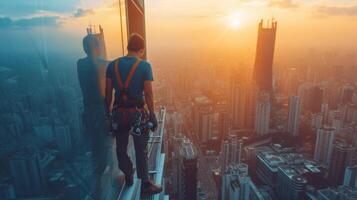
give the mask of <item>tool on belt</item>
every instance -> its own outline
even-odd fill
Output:
[[[144,108],[144,101],[140,100],[136,100],[135,98],[131,97],[128,92],[128,88],[137,68],[142,60],[138,58],[133,65],[126,79],[125,83],[123,83],[119,68],[119,58],[115,62],[114,69],[119,91],[120,91],[120,98],[116,99],[113,107],[112,115],[111,128],[114,133],[119,130],[126,130],[130,128],[132,134],[136,135],[140,135],[146,132],[150,129],[147,112]]]

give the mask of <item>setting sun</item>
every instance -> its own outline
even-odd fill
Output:
[[[233,13],[229,15],[228,15],[227,19],[228,25],[230,28],[236,29],[240,27],[241,27],[242,23],[242,14],[240,13]]]

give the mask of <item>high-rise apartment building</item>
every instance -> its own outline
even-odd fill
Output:
[[[323,122],[324,124],[327,123],[329,110],[329,106],[328,103],[323,103],[321,106],[321,113],[323,117]]]
[[[180,147],[179,172],[180,176],[179,177],[179,200],[185,200],[189,199],[192,200],[196,200],[197,196],[197,179],[198,167],[197,154],[197,150],[191,142],[187,139],[182,142],[182,143]]]
[[[345,173],[345,169],[349,166],[353,165],[354,163],[355,156],[356,152],[356,148],[351,145],[344,142],[339,141],[334,144],[331,159],[330,165],[329,166],[328,179],[330,183],[337,186],[342,184]]]
[[[332,187],[330,187],[318,190],[317,189],[317,194],[315,199],[318,200],[337,200],[335,199],[344,200],[352,200],[356,199],[356,195],[357,189],[356,189],[346,186],[342,185],[344,186]]]
[[[344,177],[343,185],[351,187],[357,189],[357,165],[352,165],[354,166],[350,166],[346,167]]]
[[[344,86],[340,88],[339,95],[339,103],[346,104],[352,102],[352,99],[354,91],[354,87],[351,85],[344,85]]]
[[[213,120],[214,114],[212,110],[212,103],[208,97],[204,96],[200,96],[195,98],[193,102],[192,113],[194,130],[196,135],[197,135],[201,142],[205,143],[206,142],[212,137],[213,133]]]
[[[323,115],[321,114],[312,114],[311,119],[311,127],[315,130],[321,129],[323,126]]]
[[[57,147],[61,154],[66,157],[69,156],[72,150],[72,141],[70,133],[70,130],[68,126],[56,126],[55,129],[55,138]]]
[[[333,143],[335,139],[336,129],[332,127],[328,127],[326,126],[322,128],[317,130],[317,134],[316,141],[314,157],[315,160],[320,162],[326,166],[328,166],[331,160],[332,151],[333,147]]]
[[[287,165],[282,165],[278,168],[277,177],[277,193],[280,198],[280,199],[289,200],[298,200],[303,199],[303,195],[305,188],[307,184],[307,180],[303,175],[299,174],[300,172],[298,171],[304,171],[298,166],[294,166],[290,164],[285,164]]]
[[[243,145],[243,141],[238,139],[236,135],[230,134],[228,140],[225,140],[222,145],[221,160],[221,170],[222,174],[226,171],[228,166],[232,164],[239,164],[241,161],[241,157]]]
[[[199,135],[202,142],[207,142],[212,139],[213,135],[213,128],[214,114],[212,111],[209,111],[201,113],[199,120],[199,131],[200,129]]]
[[[226,172],[222,174],[222,178],[221,199],[224,200],[229,200],[233,199],[244,200],[263,200],[264,198],[251,179],[248,174],[248,165],[242,163],[240,164],[235,164],[229,165]]]
[[[246,112],[245,114],[247,99],[246,99],[248,92],[249,88],[247,88],[246,81],[246,80],[243,74],[234,73],[231,77],[231,95],[230,104],[232,115],[232,126],[235,128],[240,128],[238,129],[244,128],[245,124]]]
[[[254,126],[255,109],[256,105],[257,91],[256,85],[251,82],[252,81],[247,80],[248,73],[244,73],[240,74],[234,73],[231,78],[231,91],[230,106],[232,114],[232,127],[236,129],[244,129],[242,128],[252,129]]]
[[[270,115],[271,109],[270,96],[268,93],[262,92],[259,97],[256,108],[255,123],[255,133],[257,133],[259,135],[263,135],[268,133],[269,132],[270,124]]]
[[[228,137],[229,132],[230,128],[230,116],[228,111],[223,111],[225,112],[219,112],[218,117],[218,129],[219,137],[222,139],[227,139]]]
[[[248,166],[245,164],[237,165],[239,164],[233,164],[228,166],[227,170],[223,173],[222,174],[222,183],[221,194],[222,200],[238,199],[242,199],[244,191],[245,187],[243,188],[240,182],[243,179],[249,178],[248,175]]]
[[[40,154],[35,150],[31,148],[27,148],[22,151],[17,152],[15,155],[10,158],[9,163],[10,173],[13,178],[17,196],[18,195],[39,195],[44,191],[45,187],[45,179],[44,175],[43,170],[40,163]]]
[[[299,126],[300,108],[301,104],[300,99],[300,97],[296,96],[291,96],[289,99],[288,119],[287,124],[287,132],[294,137],[297,137],[299,134]]]

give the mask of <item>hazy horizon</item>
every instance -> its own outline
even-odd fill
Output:
[[[172,57],[208,55],[212,55],[218,58],[227,59],[234,57],[237,61],[252,65],[255,53],[258,23],[261,19],[265,19],[265,26],[272,17],[278,22],[275,63],[292,64],[304,57],[309,60],[306,56],[312,51],[318,54],[332,53],[342,55],[349,55],[353,58],[348,61],[341,59],[336,63],[347,64],[356,64],[357,40],[354,34],[357,30],[357,24],[353,22],[357,19],[357,1],[316,0],[312,1],[268,0],[215,1],[211,0],[203,2],[195,0],[174,0],[169,2],[161,0],[146,1],[146,22],[148,46],[148,55],[158,60],[157,55],[166,55]],[[7,41],[17,41],[12,34],[6,34],[16,32],[32,35],[40,50],[57,52],[68,51],[81,52],[81,41],[89,25],[103,25],[109,58],[113,59],[121,54],[120,22],[118,1],[107,0],[97,1],[80,1],[72,0],[66,3],[56,2],[45,2],[41,0],[30,2],[25,8],[20,1],[15,1],[0,8],[0,13],[3,13],[0,22],[0,32],[4,33],[1,39]],[[12,9],[16,9],[20,12],[8,12]],[[6,19],[12,20],[11,24],[6,23]]]

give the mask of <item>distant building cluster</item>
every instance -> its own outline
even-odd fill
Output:
[[[348,74],[349,67],[343,67],[344,71],[338,74],[332,67],[324,68],[325,64],[315,64],[318,66],[280,66],[274,63],[275,42],[278,30],[276,20],[271,20],[266,27],[262,20],[258,27],[258,39],[254,66],[245,68],[235,63],[229,63],[233,66],[230,70],[200,67],[191,69],[186,66],[200,65],[197,61],[188,59],[179,64],[184,66],[174,70],[175,77],[166,74],[157,89],[160,93],[160,98],[168,104],[169,122],[167,128],[170,140],[168,149],[172,154],[168,162],[172,162],[167,174],[170,197],[180,199],[178,187],[179,146],[187,137],[196,147],[198,152],[196,161],[198,165],[197,180],[197,199],[230,199],[249,200],[253,199],[318,200],[356,199],[357,183],[356,167],[357,127],[356,107],[357,103],[357,90],[354,78]],[[219,61],[213,62],[213,66],[224,66]],[[218,76],[224,77],[229,81],[220,80]],[[343,78],[338,80],[335,76]]]
[[[274,62],[276,40],[279,35],[277,22],[273,19],[267,23],[259,21],[255,58],[251,67],[240,62],[235,52],[228,51],[230,59],[211,53],[188,51],[174,59],[161,50],[150,61],[155,67],[155,101],[156,107],[159,128],[148,136],[148,161],[150,179],[165,187],[162,193],[145,198],[159,200],[357,200],[357,102],[356,65],[342,66],[327,62],[326,57],[338,57],[337,53],[327,52],[321,55],[310,49],[294,61],[285,62],[291,57]],[[86,108],[75,71],[61,65],[68,65],[60,55],[49,62],[46,57],[24,56],[10,67],[0,66],[0,118],[1,122],[0,131],[0,199],[9,200],[17,199],[22,200],[38,199],[59,200],[92,200],[96,153],[89,138],[90,130],[85,130]],[[133,187],[127,187],[120,178],[123,174],[117,168],[118,163],[115,157],[115,144],[110,145],[105,171],[102,175],[104,200],[140,200],[140,180],[135,177]],[[126,1],[122,15],[130,22],[121,36],[138,31],[145,37],[145,13],[143,0]],[[97,39],[100,58],[108,59],[103,28],[99,27],[98,33],[89,26],[86,35]],[[132,139],[128,139],[128,155],[133,159],[135,155]],[[103,111],[92,115],[95,122],[105,118]],[[317,62],[306,62],[317,58],[321,60]]]

